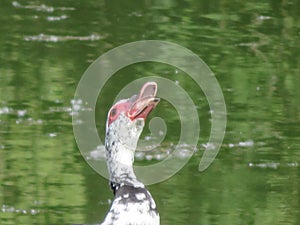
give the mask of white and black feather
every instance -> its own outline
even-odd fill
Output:
[[[105,143],[108,169],[110,177],[110,185],[115,195],[110,209],[101,225],[160,225],[160,219],[156,207],[156,205],[149,191],[145,187],[143,183],[137,180],[136,176],[133,170],[134,154],[136,148],[137,142],[144,125],[144,120],[131,121],[123,114],[121,114],[116,122],[115,121],[107,127]]]

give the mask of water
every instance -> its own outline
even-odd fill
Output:
[[[100,55],[117,46],[128,42],[149,39],[171,41],[190,49],[201,57],[216,75],[224,94],[228,113],[227,130],[221,150],[213,164],[204,172],[198,172],[198,165],[209,136],[210,122],[209,107],[204,95],[198,89],[196,84],[182,72],[170,66],[153,63],[136,64],[121,70],[110,80],[100,96],[106,96],[102,102],[98,102],[96,112],[100,137],[103,138],[105,116],[114,98],[123,86],[135,79],[155,74],[171,79],[183,87],[190,95],[196,104],[201,124],[201,134],[196,153],[184,168],[169,180],[149,187],[160,211],[162,224],[261,224],[300,224],[299,178],[300,148],[300,109],[299,105],[300,65],[299,57],[300,35],[299,19],[300,11],[299,1],[250,1],[243,3],[232,1],[136,1],[127,2],[105,1],[15,1],[3,0],[0,9],[1,32],[0,39],[0,215],[0,224],[51,224],[96,223],[103,219],[113,197],[106,180],[93,171],[84,160],[78,149],[73,136],[71,111],[76,87],[86,68]],[[162,144],[161,151],[168,151],[178,139],[180,126],[178,115],[167,102],[162,101],[152,115],[164,118],[168,127],[166,139]],[[157,162],[160,158],[140,155],[135,163],[145,165]],[[147,137],[150,131],[146,129],[143,137]]]

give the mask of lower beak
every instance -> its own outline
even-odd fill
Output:
[[[128,116],[133,120],[139,118],[141,118],[146,119],[149,114],[156,106],[159,103],[160,99],[156,96],[157,88],[157,84],[154,82],[146,82],[142,87],[138,96],[132,104],[128,112]]]

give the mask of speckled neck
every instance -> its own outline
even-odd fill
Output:
[[[130,185],[136,187],[144,187],[144,185],[140,182],[137,179],[133,169],[134,155],[138,140],[143,128],[144,124],[144,120],[132,121],[123,114],[122,113],[116,121],[115,121],[107,128],[105,142],[107,162],[107,165],[110,177],[111,186],[115,192],[117,188],[121,185]]]

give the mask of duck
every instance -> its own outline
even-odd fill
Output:
[[[151,194],[142,182],[138,180],[133,168],[134,156],[138,141],[144,127],[146,119],[152,110],[156,107],[160,100],[157,96],[157,82],[146,82],[141,88],[138,94],[134,95],[130,98],[121,100],[114,104],[110,109],[107,116],[105,142],[106,159],[109,176],[109,183],[114,195],[114,197],[109,210],[101,225],[160,225],[160,217],[154,200]]]

